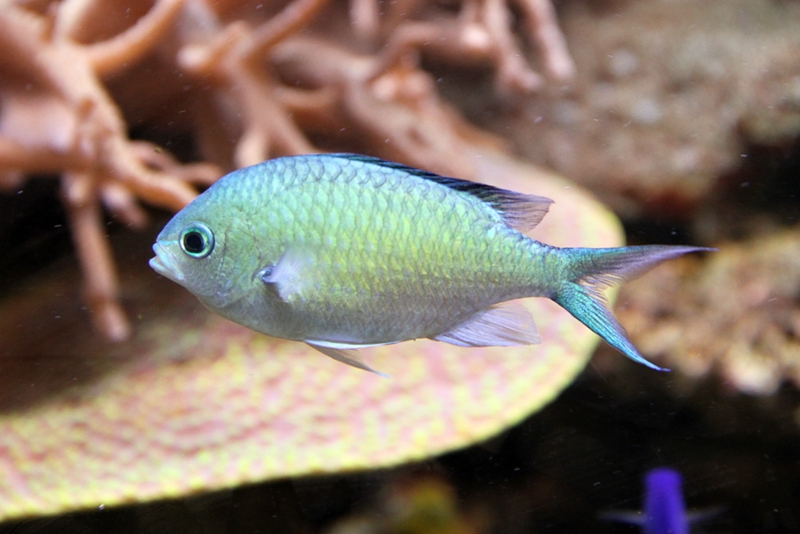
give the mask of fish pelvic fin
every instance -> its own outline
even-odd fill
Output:
[[[520,303],[500,306],[494,306],[481,311],[447,331],[432,337],[433,339],[459,346],[471,347],[528,345],[541,343],[541,339],[532,316]]]
[[[563,276],[556,292],[551,298],[603,339],[630,359],[658,371],[669,371],[646,360],[629,340],[625,330],[613,315],[602,292],[607,287],[635,278],[664,261],[692,252],[716,250],[702,247],[657,245],[600,249],[582,248],[559,249],[566,261],[561,263],[567,274]]]
[[[390,378],[390,375],[378,371],[369,366],[365,361],[363,357],[357,350],[349,348],[341,348],[327,344],[323,344],[306,341],[309,346],[335,360],[353,367],[374,373],[385,378]]]

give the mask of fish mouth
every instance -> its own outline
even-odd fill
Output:
[[[156,255],[157,256],[149,260],[149,265],[157,272],[163,276],[177,283],[181,283],[184,279],[184,275],[176,265],[173,257],[165,248],[158,243],[153,245],[153,250]]]

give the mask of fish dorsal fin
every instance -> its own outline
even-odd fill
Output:
[[[521,232],[527,232],[539,224],[548,211],[553,201],[545,197],[520,193],[476,182],[443,176],[427,171],[373,157],[351,154],[336,154],[336,156],[407,173],[415,176],[476,197],[496,210],[509,226]]]
[[[539,344],[541,339],[532,316],[526,308],[519,304],[495,306],[474,315],[469,319],[448,331],[433,337],[433,339],[455,345],[470,347],[493,346],[513,346],[535,344]]]
[[[428,179],[457,191],[467,193],[476,197],[493,208],[500,214],[507,225],[521,232],[529,231],[538,225],[547,213],[553,200],[540,196],[520,193],[470,181],[434,175]]]

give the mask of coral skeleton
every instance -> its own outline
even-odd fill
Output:
[[[105,229],[103,208],[128,226],[143,227],[147,216],[139,202],[177,212],[196,196],[196,186],[207,186],[228,170],[259,162],[270,157],[336,149],[359,150],[459,177],[474,177],[474,166],[463,157],[475,147],[505,148],[505,142],[472,126],[439,96],[433,76],[421,67],[420,55],[458,65],[480,65],[494,68],[496,92],[523,94],[540,89],[543,77],[528,64],[522,46],[536,45],[548,76],[557,81],[569,80],[575,71],[549,0],[516,0],[512,7],[503,0],[465,0],[455,5],[407,0],[384,4],[373,0],[351,0],[348,7],[329,0],[296,0],[283,4],[240,1],[172,0],[132,3],[121,0],[16,0],[0,9],[0,189],[16,190],[31,176],[58,176],[68,219],[85,280],[85,298],[96,327],[112,340],[124,340],[132,331],[120,304],[116,271]],[[182,163],[154,143],[130,139],[131,115],[140,123],[155,124],[191,135],[200,163]],[[513,31],[519,25],[532,41],[524,44]]]
[[[82,46],[71,39],[72,22],[80,17],[69,1],[60,5],[54,18],[40,17],[12,4],[0,10],[0,44],[5,50],[2,69],[17,76],[2,76],[2,118],[0,122],[0,186],[10,189],[19,186],[24,175],[43,173],[61,173],[61,188],[74,241],[85,276],[85,296],[96,324],[110,339],[119,340],[129,337],[130,327],[117,299],[117,282],[109,245],[104,233],[100,202],[127,224],[138,228],[145,223],[145,214],[136,202],[137,197],[157,206],[177,210],[190,201],[196,193],[189,183],[210,183],[219,176],[214,167],[202,164],[182,166],[148,143],[129,141],[124,119],[100,81],[102,75],[144,54],[167,28],[180,6],[180,0],[162,0],[130,30],[110,40],[91,46]]]

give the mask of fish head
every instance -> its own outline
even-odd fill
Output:
[[[173,217],[159,234],[153,247],[155,255],[148,264],[160,274],[186,288],[208,306],[215,309],[224,308],[241,299],[249,290],[246,284],[251,283],[245,274],[248,270],[247,262],[248,256],[235,236],[241,235],[236,226],[243,223],[236,218],[237,209],[228,209],[203,194]]]

